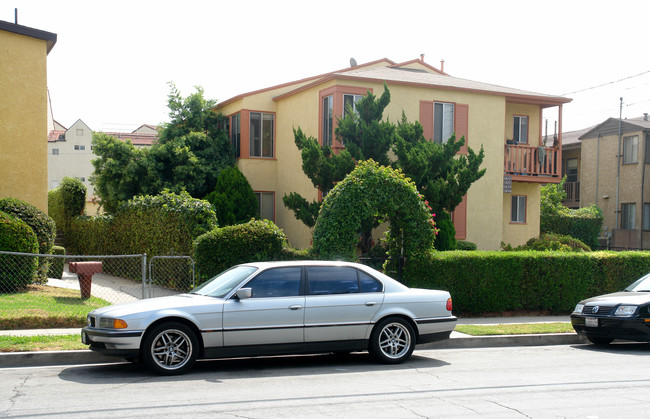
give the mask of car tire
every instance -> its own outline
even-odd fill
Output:
[[[611,343],[614,339],[612,338],[596,336],[589,336],[589,335],[585,337],[593,344],[600,345],[607,345]]]
[[[369,348],[369,352],[372,357],[379,362],[389,364],[397,364],[405,361],[410,357],[415,347],[416,336],[413,328],[408,321],[398,317],[389,317],[376,324],[370,336]]]
[[[176,322],[167,322],[158,325],[146,333],[141,349],[142,357],[146,366],[151,370],[161,375],[172,375],[181,374],[189,370],[194,364],[197,358],[199,349],[198,340],[193,330],[189,327],[182,323]]]

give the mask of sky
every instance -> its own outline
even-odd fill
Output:
[[[590,1],[574,0],[511,1],[367,0],[330,0],[326,2],[283,0],[210,1],[128,0],[3,0],[0,5],[0,20],[14,22],[16,7],[20,25],[57,33],[58,41],[48,56],[48,83],[54,119],[68,128],[80,118],[94,131],[131,131],[143,124],[158,124],[168,121],[167,99],[172,81],[184,97],[194,92],[195,86],[202,86],[206,98],[224,102],[235,95],[348,67],[352,57],[359,63],[385,58],[401,63],[424,55],[424,61],[438,68],[443,59],[445,72],[455,77],[548,94],[566,96],[574,100],[563,107],[563,131],[579,130],[599,123],[610,117],[618,117],[623,96],[622,118],[638,117],[650,111],[650,68],[647,19],[650,14],[649,0]],[[554,112],[544,115],[552,128],[558,114]]]

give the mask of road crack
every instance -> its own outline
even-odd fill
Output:
[[[517,413],[525,417],[533,419],[532,418],[532,417],[524,413],[519,410],[500,403],[490,400],[485,400],[487,401],[501,407]]]

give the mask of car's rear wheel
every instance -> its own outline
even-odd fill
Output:
[[[592,343],[598,345],[607,345],[611,343],[614,339],[612,338],[596,336],[592,336],[586,335],[587,339]]]
[[[370,338],[369,347],[369,351],[373,358],[382,363],[395,364],[403,362],[410,357],[415,347],[415,333],[413,328],[406,320],[396,317],[390,317],[379,322],[374,328]]]
[[[194,332],[187,326],[178,322],[167,322],[159,325],[150,330],[145,336],[142,347],[142,356],[147,367],[158,374],[165,375],[171,375],[184,373],[192,367],[197,359],[198,349],[198,340]]]

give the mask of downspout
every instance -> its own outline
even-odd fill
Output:
[[[595,194],[596,192],[595,200],[595,204],[600,207],[599,204],[599,162],[600,144],[600,140],[601,136],[600,132],[598,132],[597,141],[597,150],[596,171],[596,179]]]
[[[616,229],[620,229],[620,214],[621,212],[619,206],[619,195],[620,173],[621,150],[622,134],[622,109],[623,99],[621,96],[620,101],[620,111],[618,133],[618,141],[617,164],[616,187],[616,206],[615,210],[616,216]]]

